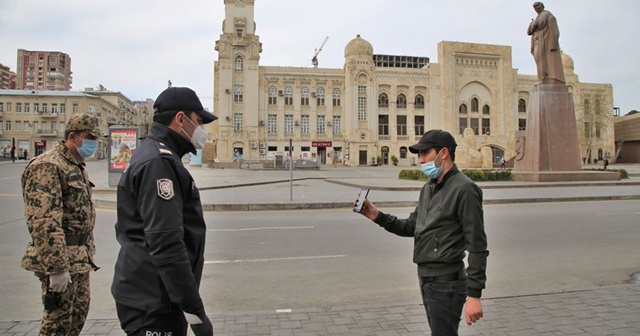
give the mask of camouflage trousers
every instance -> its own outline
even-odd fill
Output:
[[[55,293],[56,308],[50,310],[44,309],[43,315],[39,331],[39,335],[44,336],[74,336],[79,335],[84,325],[89,310],[90,300],[90,281],[89,272],[81,273],[71,274],[71,282],[65,292]],[[45,297],[49,283],[48,276],[39,275],[42,287],[42,298],[43,306],[45,303]]]

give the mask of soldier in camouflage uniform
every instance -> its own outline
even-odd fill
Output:
[[[90,298],[89,271],[98,269],[93,260],[95,252],[93,232],[95,221],[95,211],[91,198],[92,185],[84,168],[84,158],[92,156],[97,147],[97,138],[102,136],[96,118],[87,114],[78,114],[71,117],[66,126],[65,139],[53,148],[31,160],[22,175],[22,186],[28,230],[32,239],[28,244],[22,263],[23,268],[34,273],[41,280],[44,309],[39,335],[79,335],[84,325],[89,308]]]

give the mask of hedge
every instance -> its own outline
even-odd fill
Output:
[[[512,181],[511,170],[505,170],[504,171],[487,169],[477,170],[463,169],[462,172],[466,175],[472,180],[477,182],[480,181]],[[416,169],[404,169],[400,171],[399,175],[399,179],[410,180],[427,181],[428,179],[422,170]]]

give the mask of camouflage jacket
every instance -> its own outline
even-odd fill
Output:
[[[78,273],[86,272],[97,268],[93,261],[95,250],[93,231],[95,224],[95,211],[91,198],[92,185],[84,168],[84,161],[71,153],[63,144],[59,143],[52,149],[32,159],[22,174],[22,186],[27,224],[32,241],[28,243],[25,255],[22,260],[22,267],[27,270],[44,274],[54,274],[63,272]],[[82,236],[87,235],[86,243],[79,245],[68,245],[65,238]]]

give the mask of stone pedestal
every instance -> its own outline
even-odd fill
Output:
[[[513,173],[514,179],[522,181],[576,181],[599,180],[619,180],[619,172],[596,172],[582,171],[582,169],[573,100],[567,86],[563,84],[537,84],[534,88],[530,97],[526,131],[518,132],[516,142],[516,155]]]

